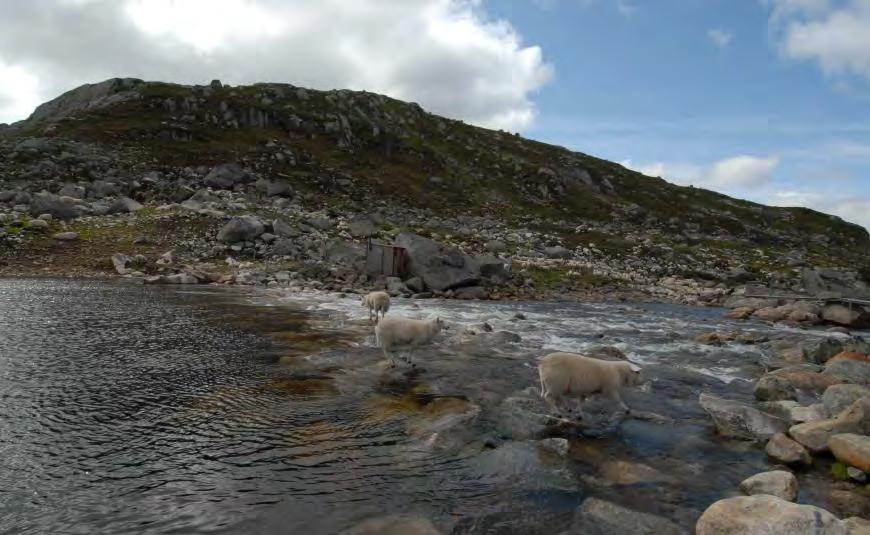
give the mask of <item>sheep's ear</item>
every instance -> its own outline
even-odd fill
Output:
[[[641,371],[641,368],[635,364],[633,363],[629,363],[629,366],[632,372],[637,372]]]

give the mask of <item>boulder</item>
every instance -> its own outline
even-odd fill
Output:
[[[329,262],[354,268],[356,270],[361,271],[365,264],[365,249],[348,242],[334,242],[325,249],[325,260]]]
[[[279,257],[286,256],[295,256],[300,251],[294,242],[285,238],[277,238],[272,245],[272,254]]]
[[[756,495],[761,494],[772,495],[787,501],[794,501],[797,495],[798,482],[795,476],[790,472],[783,470],[775,470],[757,474],[746,479],[740,483],[740,490],[748,495]]]
[[[497,254],[505,251],[507,247],[503,241],[497,240],[490,240],[484,244],[484,248],[490,253]]]
[[[188,200],[199,203],[216,203],[221,201],[220,197],[216,195],[208,189],[199,189],[194,193],[190,196]]]
[[[823,373],[840,381],[849,383],[865,385],[870,385],[870,362],[854,360],[840,360],[826,365]]]
[[[766,453],[772,458],[780,462],[787,464],[811,464],[812,460],[808,451],[801,445],[783,433],[778,433],[772,436],[765,449]]]
[[[862,385],[850,384],[836,384],[827,388],[823,395],[822,400],[827,416],[832,417],[837,415],[850,406],[857,400],[863,397],[870,397],[870,387]]]
[[[792,408],[789,413],[789,419],[790,423],[794,424],[825,419],[827,417],[823,404],[814,404],[807,406],[797,406]]]
[[[405,281],[405,285],[414,293],[422,293],[425,289],[424,283],[420,277],[411,277]]]
[[[851,328],[861,328],[870,327],[870,314],[867,310],[860,306],[850,307],[839,304],[828,304],[822,310],[822,318],[827,322]]]
[[[792,410],[797,407],[801,406],[797,401],[791,400],[781,400],[777,401],[759,402],[758,407],[764,412],[768,413],[777,417],[778,418],[787,422],[790,421]]]
[[[833,455],[841,462],[845,464],[859,469],[865,472],[870,472],[870,436],[851,433],[843,433],[831,436],[828,440],[828,447]]]
[[[602,464],[600,469],[602,478],[609,483],[615,485],[628,485],[673,482],[672,477],[646,464],[620,460],[615,461],[607,461]]]
[[[265,191],[266,195],[270,197],[278,196],[289,197],[293,197],[293,191],[289,183],[285,180],[279,180],[275,181],[269,181],[266,186]]]
[[[333,221],[326,217],[313,217],[315,218],[310,218],[305,221],[306,224],[318,230],[323,231],[330,230],[334,225]]]
[[[766,401],[793,400],[796,396],[796,391],[794,387],[785,377],[781,377],[771,374],[767,374],[759,379],[754,388],[754,394],[757,400]]]
[[[570,448],[570,444],[568,440],[563,438],[548,438],[537,441],[538,446],[542,449],[556,454],[563,457],[567,456]]]
[[[222,227],[217,236],[217,240],[223,243],[231,244],[246,241],[252,241],[264,232],[264,224],[257,218],[247,214],[246,216],[234,217]]]
[[[72,219],[81,215],[81,209],[74,203],[72,198],[66,197],[62,197],[48,193],[40,193],[33,198],[30,208],[31,215],[38,216],[46,213],[57,219],[67,220]]]
[[[591,535],[633,534],[644,535],[679,535],[686,532],[669,520],[658,516],[626,508],[611,502],[595,498],[587,498],[583,502],[576,514],[572,533],[581,533]]]
[[[865,434],[870,433],[870,398],[861,398],[853,403],[850,407],[834,418],[808,422],[792,426],[789,430],[789,434],[798,442],[813,452],[827,451],[829,438],[836,434],[847,433]]]
[[[473,260],[481,276],[488,278],[504,275],[506,261],[500,258],[493,256],[483,255],[485,256],[475,256]]]
[[[243,182],[248,178],[248,173],[235,163],[227,163],[218,165],[212,168],[209,173],[204,177],[204,185],[217,189],[231,189],[235,184]]]
[[[785,382],[795,389],[810,392],[822,392],[831,385],[843,382],[841,379],[832,374],[819,373],[820,368],[816,365],[804,364],[785,367],[765,375],[762,379],[769,378],[774,381]]]
[[[283,220],[279,219],[275,219],[272,223],[272,229],[274,234],[278,236],[292,238],[298,237],[302,234],[298,230],[291,226]]]
[[[347,530],[340,532],[340,535],[440,535],[440,533],[432,524],[429,520],[419,516],[408,514],[403,514],[399,515],[393,515],[368,519]]]
[[[699,397],[699,402],[704,410],[712,417],[719,433],[729,437],[750,440],[767,440],[775,434],[784,431],[787,426],[786,422],[769,414],[763,412],[749,405],[736,401],[723,399],[703,392]]]
[[[758,319],[765,321],[777,322],[783,320],[788,316],[788,312],[779,307],[764,307],[753,312],[752,316]]]
[[[145,207],[140,203],[127,197],[119,197],[109,206],[109,213],[131,213],[140,210]]]
[[[368,216],[358,216],[348,222],[348,228],[352,237],[357,238],[369,238],[377,233],[377,229],[373,221]]]
[[[562,246],[552,246],[550,247],[545,247],[543,250],[544,255],[550,258],[556,258],[565,259],[569,258],[573,255],[572,251]]]
[[[704,511],[696,525],[696,535],[786,535],[805,534],[846,535],[846,529],[837,517],[825,510],[811,505],[799,505],[771,495],[760,494],[753,496],[734,497],[717,501]]]
[[[78,239],[79,235],[77,232],[73,232],[63,232],[57,233],[52,236],[54,240],[63,241],[74,241]]]
[[[76,184],[67,183],[58,191],[58,195],[63,196],[79,199],[83,199],[86,194],[86,189],[83,187]]]
[[[443,291],[459,287],[475,285],[479,280],[480,275],[476,265],[471,258],[454,249],[447,249],[433,240],[411,233],[401,233],[396,237],[395,244],[406,249],[409,259],[409,268],[412,275],[420,277],[428,288],[438,291]]]
[[[41,219],[31,219],[27,224],[27,228],[33,230],[42,230],[46,229],[50,226],[47,220]]]
[[[132,271],[127,267],[134,259],[126,254],[120,253],[116,253],[111,256],[111,260],[117,272],[122,275],[126,275]]]
[[[866,362],[870,363],[870,355],[865,354],[852,351],[842,351],[828,360],[827,364],[840,361],[853,361]]]
[[[846,530],[846,535],[870,535],[870,520],[857,517],[851,517],[843,520],[842,523]]]
[[[490,298],[488,292],[483,288],[479,286],[471,286],[458,288],[454,291],[454,297],[458,299],[469,300],[482,300]]]
[[[754,313],[756,309],[751,307],[738,307],[731,310],[725,314],[725,317],[733,319],[737,319],[741,320],[748,319]]]

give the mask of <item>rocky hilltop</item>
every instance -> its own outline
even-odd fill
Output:
[[[29,119],[0,129],[0,273],[86,275],[121,273],[159,282],[222,282],[313,285],[344,291],[386,285],[394,294],[512,298],[581,293],[646,295],[651,298],[716,303],[749,282],[794,291],[863,294],[869,274],[870,237],[864,228],[806,208],[768,207],[696,188],[678,186],[585,154],[430,114],[418,105],[367,92],[312,90],[285,84],[183,86],[128,78],[82,86],[38,107]],[[363,242],[369,237],[410,247],[413,276],[407,280],[385,280],[365,274]]]

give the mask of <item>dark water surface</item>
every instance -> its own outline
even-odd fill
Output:
[[[370,325],[347,318],[353,313],[364,317],[355,300],[278,300],[261,291],[226,288],[173,288],[100,281],[0,279],[0,532],[13,533],[335,533],[370,516],[413,512],[430,519],[446,533],[550,533],[566,526],[583,497],[595,495],[670,518],[688,529],[705,506],[735,489],[740,480],[769,466],[760,448],[716,439],[695,400],[701,388],[718,393],[730,387],[715,379],[664,381],[642,401],[646,408],[669,416],[667,421],[628,420],[612,433],[598,437],[573,436],[569,461],[552,458],[536,449],[534,441],[510,440],[499,421],[505,399],[535,384],[534,359],[548,345],[575,350],[594,340],[621,345],[641,361],[671,364],[689,359],[694,349],[679,341],[717,320],[719,313],[694,309],[527,304],[529,322],[515,327],[524,341],[509,351],[464,344],[421,352],[424,371],[409,373],[386,369],[370,342]],[[431,306],[452,321],[470,323],[486,319],[507,325],[517,305],[432,302]],[[755,353],[707,354],[695,364],[699,369],[724,370],[728,378],[756,374]],[[658,473],[627,482],[600,467],[609,462],[643,463]],[[438,427],[470,407],[480,411],[461,438]]]

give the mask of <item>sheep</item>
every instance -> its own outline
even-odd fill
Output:
[[[391,360],[391,365],[395,367],[396,361],[392,352],[395,347],[409,347],[408,355],[403,359],[411,364],[411,354],[418,347],[429,343],[436,335],[440,333],[444,325],[440,317],[433,320],[419,320],[400,317],[384,319],[375,326],[375,332],[377,343],[382,349],[385,357]],[[416,366],[412,362],[412,367]]]
[[[362,297],[361,305],[369,307],[369,321],[372,321],[372,314],[374,311],[374,319],[377,324],[378,320],[378,313],[380,312],[382,318],[384,318],[390,307],[390,295],[383,291],[373,291]]]
[[[628,413],[629,409],[620,396],[620,388],[639,384],[641,367],[627,361],[607,361],[566,352],[555,352],[545,356],[539,361],[538,368],[541,385],[541,396],[555,412],[560,413],[557,402],[567,395],[579,397],[582,404],[587,396],[599,393],[617,402],[624,412]],[[584,418],[580,405],[580,419]]]

